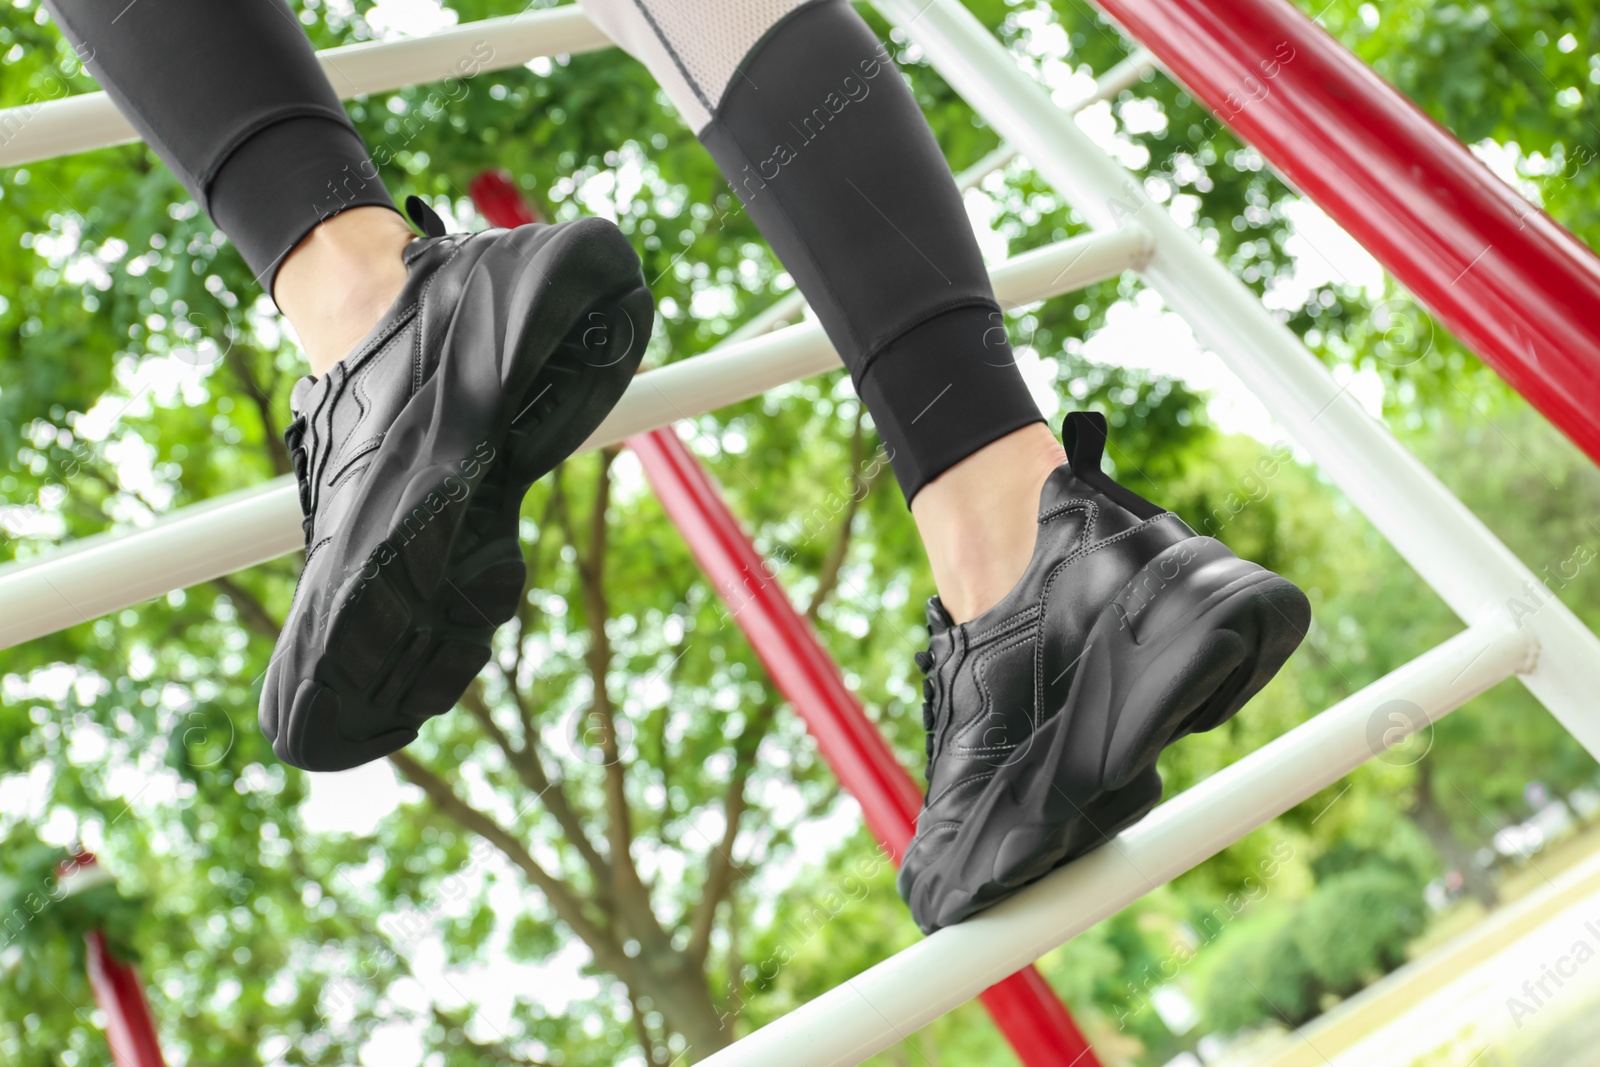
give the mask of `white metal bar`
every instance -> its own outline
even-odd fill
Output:
[[[1141,46],[1098,78],[1091,92],[1067,105],[1065,109],[1069,114],[1076,114],[1094,103],[1111,99],[1138,83],[1145,75],[1158,68],[1153,54]],[[975,187],[991,174],[1008,164],[1020,154],[1015,147],[1004,142],[975,163],[955,176],[957,186],[964,192]]]
[[[1524,683],[1590,752],[1600,758],[1600,642],[1484,525],[1350,396],[1292,333],[1263,307],[1253,293],[1144,193],[1142,182],[1101,150],[958,0],[876,0],[875,6],[922,48],[932,65],[1093,225],[1109,228],[1133,218],[1153,232],[1157,250],[1142,276],[1269,408],[1285,428],[1467,624],[1509,616],[1512,603],[1536,598],[1539,609],[1521,620],[1536,633],[1543,653]]]
[[[1075,112],[1094,100],[1109,100],[1124,90],[1131,88],[1151,72],[1158,69],[1157,61],[1152,52],[1142,46],[1138,46],[1120,61],[1114,65],[1097,78],[1096,91],[1090,99],[1078,104],[1070,105],[1069,109]]]
[[[847,1067],[890,1047],[908,1035],[1320,791],[1383,750],[1381,738],[1393,745],[1403,738],[1394,721],[1424,727],[1510,675],[1528,668],[1534,647],[1528,631],[1490,622],[1468,629],[1171,800],[1105,846],[1059,870],[1005,902],[961,924],[943,930],[880,963],[701,1062],[706,1067]]]
[[[291,475],[188,507],[147,527],[89,537],[35,559],[13,562],[0,569],[0,604],[5,608],[0,621],[0,648],[10,647],[154,598],[175,589],[209,580],[304,547],[297,491]]]
[[[318,52],[319,61],[341,99],[394,90],[406,85],[429,83],[518,66],[540,57],[591,51],[611,46],[611,42],[575,4],[464,24],[431,35],[345,46]],[[138,134],[102,91],[0,110],[0,168],[138,140]]]
[[[9,647],[200,582],[240,570],[302,547],[299,508],[292,479],[282,478],[265,486],[186,508],[147,528],[97,536],[41,557],[0,567],[0,648]],[[807,324],[735,344],[640,375],[583,450],[619,442],[632,435],[756,396],[776,386],[838,367],[839,358],[819,327]],[[991,275],[998,298],[1009,304],[1025,304],[1092,284],[1145,264],[1151,249],[1148,234],[1137,226],[1082,236],[1027,253],[998,266]]]
[[[343,46],[318,52],[318,59],[341,100],[522,65],[540,57],[600,50],[613,44],[575,3],[468,23],[429,35]],[[89,150],[139,141],[139,135],[102,90],[59,99],[33,102],[0,110],[0,169]],[[1076,106],[1116,95],[1156,67],[1153,55],[1141,48],[1107,71],[1092,96]]]

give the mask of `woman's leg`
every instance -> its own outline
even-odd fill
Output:
[[[353,349],[394,302],[408,277],[402,254],[415,235],[398,214],[386,208],[358,206],[346,210],[315,226],[282,260],[271,295],[294,326],[313,374],[320,376]]]
[[[407,275],[400,253],[414,233],[397,212],[366,150],[291,11],[279,0],[162,0],[155,4],[119,4],[88,0],[45,0],[60,29],[88,60],[90,72],[243,256],[263,288],[276,299],[295,327],[315,373],[322,374],[363,337],[396,297]]]
[[[418,200],[406,207],[428,236],[417,239],[399,215],[293,15],[281,0],[46,0],[93,74],[234,244],[297,329],[316,373],[295,386],[288,432],[308,549],[298,588],[264,678],[259,721],[281,759],[312,770],[341,769],[384,755],[410,742],[425,719],[449,710],[489,657],[495,628],[513,615],[526,578],[517,521],[524,492],[586,439],[626,389],[649,337],[654,315],[636,254],[615,226],[599,218],[455,236]]]
[[[1039,490],[1063,457],[1014,364],[1000,311],[950,170],[918,106],[882,43],[844,0],[583,0],[587,11],[613,38],[647,64],[714,157],[748,210],[819,316],[874,419],[922,535],[941,597],[959,622],[999,602],[1025,571],[1033,549]]]
[[[1166,742],[1225,722],[1280,666],[1306,630],[1308,605],[1294,586],[1193,533],[1178,517],[1136,496],[1099,472],[1106,420],[1093,414],[1070,413],[1060,445],[1048,433],[1020,378],[961,200],[930,130],[884,48],[844,0],[583,0],[599,23],[650,66],[697,132],[812,305],[841,354],[884,440],[928,551],[940,594],[928,604],[930,648],[917,657],[925,679],[929,798],[899,874],[899,888],[926,931],[958,921],[1101,842],[1152,808],[1162,793],[1155,762]]]

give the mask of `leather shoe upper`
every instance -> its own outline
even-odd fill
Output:
[[[926,605],[931,646],[916,659],[927,676],[924,681],[928,792],[921,827],[960,821],[967,803],[1002,764],[1022,758],[1042,722],[1064,705],[1089,631],[1109,601],[1159,552],[1196,534],[1177,516],[1143,500],[1099,473],[1099,447],[1105,430],[1081,416],[1068,421],[1068,461],[1049,476],[1041,493],[1035,553],[1022,579],[1001,602],[968,623],[955,625],[936,596]]]
[[[371,456],[382,445],[389,429],[426,379],[434,373],[444,347],[439,341],[450,320],[436,310],[453,306],[450,289],[459,287],[466,271],[440,269],[462,254],[467,235],[414,239],[403,252],[409,275],[399,297],[361,344],[320,378],[308,375],[295,384],[291,398],[292,422],[284,433],[294,466],[306,540],[307,568],[341,525],[347,502],[360,495],[351,491],[365,480]]]

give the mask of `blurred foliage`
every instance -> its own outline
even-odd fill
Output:
[[[87,876],[86,867],[56,848],[39,841],[24,830],[7,837],[7,866],[0,880],[0,947],[26,958],[31,965],[17,968],[11,977],[22,991],[40,995],[53,976],[65,970],[64,983],[81,995],[87,991],[85,933],[100,930],[113,956],[126,962],[138,962],[135,938],[140,916],[149,901],[123,896],[111,882]]]
[[[99,853],[119,887],[48,906],[0,947],[0,1060],[28,1066],[104,1062],[81,972],[82,931],[104,926],[140,964],[175,1063],[376,1063],[396,1027],[414,1036],[429,1067],[542,1062],[581,1067],[699,1057],[685,1033],[711,1010],[721,1039],[748,1031],[914,940],[890,871],[626,455],[578,457],[530,493],[523,519],[531,579],[524,608],[466,707],[430,724],[409,754],[526,852],[495,847],[414,786],[369,830],[319,829],[311,778],[278,765],[254,728],[255,695],[298,565],[285,558],[0,653],[0,875],[11,916],[75,840]],[[136,144],[15,168],[0,183],[0,561],[153,518],[287,471],[279,440],[302,359],[237,256],[149,151]],[[1528,813],[1523,788],[1535,777],[1560,794],[1592,779],[1595,764],[1523,689],[1506,682],[1432,729],[1420,761],[1378,759],[1046,958],[1042,965],[1110,1063],[1164,1063],[1203,1033],[1304,1018],[1393,964],[1422,919],[1418,887]],[[1386,421],[1549,585],[1526,608],[1553,594],[1600,627],[1600,478],[1592,465],[1392,284],[1379,292],[1347,280],[1296,290],[1298,200],[1263,162],[1171,83],[1157,76],[1083,115],[1125,162],[1346,381],[1368,384]],[[1012,313],[1013,334],[1070,405],[1109,413],[1117,477],[1307,589],[1316,613],[1308,644],[1242,717],[1162,758],[1169,795],[1199,781],[1447,637],[1460,625],[1363,518],[1290,447],[1221,431],[1201,394],[1177,380],[1088,360],[1084,347],[1118,307],[1150,298],[1127,278]],[[655,364],[702,353],[793,285],[640,65],[611,50],[480,75],[448,94],[424,85],[350,104],[395,196],[416,193],[475,226],[464,189],[482,168],[503,167],[549,218],[606,213],[634,240],[659,303]],[[919,768],[922,743],[912,651],[922,646],[921,602],[933,589],[908,514],[890,479],[870,476],[876,440],[843,374],[793,384],[682,426],[799,605],[831,586],[814,613],[821,636],[908,768]],[[1588,0],[1333,2],[1308,11],[1589,245],[1600,246],[1599,18]],[[586,744],[597,693],[590,653],[602,638],[611,650],[598,684],[614,708],[632,860],[667,939],[604,959],[529,881],[529,862],[590,903],[606,891],[577,842],[613,834],[611,776]],[[1082,2],[968,4],[1065,101],[1130,50]],[[35,0],[17,0],[0,15],[0,107],[93,89]],[[1021,161],[968,198],[1013,253],[1082,232],[1084,223]],[[969,1004],[881,1058],[885,1064],[1011,1062],[982,1008]],[[999,143],[993,132],[900,41],[912,83],[954,168],[967,167]],[[622,977],[641,959],[682,967],[734,796],[747,802],[703,961],[650,987],[694,1004],[658,1003]],[[295,7],[319,48],[370,38],[381,9],[302,0]],[[1153,991],[1170,986],[1201,1006],[1201,1026],[1176,1035],[1150,1007]],[[526,779],[532,750],[569,801],[577,832]],[[500,0],[456,0],[462,22],[522,10]]]
[[[1331,999],[1350,994],[1405,961],[1404,946],[1425,927],[1425,912],[1417,879],[1385,866],[1370,866],[1337,874],[1319,883],[1306,900],[1249,915],[1205,960],[1200,977],[1204,990],[1203,1009],[1207,1022],[1222,1030],[1240,1029],[1268,1019],[1296,1026],[1316,1016]]]

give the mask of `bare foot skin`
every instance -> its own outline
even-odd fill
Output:
[[[911,509],[928,556],[942,604],[957,624],[971,620],[1001,601],[1021,579],[1034,553],[1040,493],[1048,476],[1067,459],[1061,444],[1044,423],[1034,423],[998,439],[943,473],[917,493]]]
[[[399,214],[383,207],[358,207],[338,214],[315,228],[292,250],[277,273],[273,297],[294,328],[315,376],[321,377],[362,340],[397,297],[408,276],[401,252],[416,235]]]

